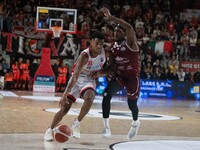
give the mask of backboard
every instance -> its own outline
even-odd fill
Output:
[[[36,19],[35,28],[37,31],[48,32],[52,32],[52,30],[51,28],[56,25],[57,25],[62,28],[62,32],[73,34],[76,34],[77,28],[77,9],[60,8],[48,7],[42,7],[38,6],[37,9]]]

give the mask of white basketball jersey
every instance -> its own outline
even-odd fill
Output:
[[[92,72],[100,70],[103,66],[106,61],[106,58],[104,49],[102,49],[101,54],[94,58],[92,58],[89,52],[90,50],[90,48],[88,48],[84,50],[83,49],[82,53],[87,53],[89,57],[88,63],[83,67],[83,71],[80,73],[83,74],[90,75]]]
[[[90,77],[90,75],[92,72],[100,70],[103,66],[106,61],[105,51],[103,50],[102,49],[101,54],[94,58],[92,58],[89,52],[91,50],[88,48],[84,50],[80,53],[87,53],[89,57],[87,64],[84,66],[82,71],[79,76],[75,86],[72,88],[70,94],[75,97],[75,98],[80,97],[81,93],[82,93],[89,88],[91,89],[92,88],[95,92],[96,86],[96,81]]]

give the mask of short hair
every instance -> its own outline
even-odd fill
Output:
[[[106,39],[105,38],[104,34],[98,31],[97,31],[93,32],[93,33],[91,37],[93,39],[97,38],[102,40]]]

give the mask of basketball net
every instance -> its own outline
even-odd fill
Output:
[[[53,26],[52,28],[51,26],[51,29],[53,33],[54,38],[59,38],[62,30],[62,27],[57,26]]]

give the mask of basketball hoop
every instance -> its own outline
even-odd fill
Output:
[[[51,29],[53,33],[53,37],[55,38],[59,38],[62,30],[62,27],[58,26],[55,26],[51,27]]]
[[[51,38],[58,38],[62,36],[61,34],[65,34],[69,33],[72,34],[76,34],[77,32],[77,9],[64,8],[48,7],[43,7],[37,6],[36,14],[35,27],[36,31],[46,32],[51,35]],[[66,23],[66,17],[60,17],[62,16],[67,16],[67,26]],[[59,28],[61,27],[62,29]],[[56,26],[58,27],[55,27]]]

